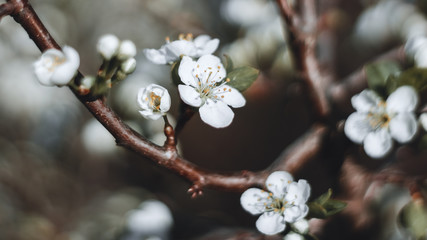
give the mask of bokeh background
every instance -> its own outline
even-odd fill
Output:
[[[240,207],[240,193],[205,190],[202,197],[193,200],[187,193],[189,183],[172,173],[131,152],[115,146],[114,139],[86,110],[67,88],[43,87],[36,82],[32,64],[41,54],[21,27],[9,17],[4,17],[0,24],[0,239],[37,240],[55,239],[70,240],[103,239],[107,240],[174,239],[230,239],[239,232],[241,239],[250,239],[257,235],[254,226],[255,219]],[[222,172],[241,170],[260,170],[270,165],[283,149],[305,132],[313,121],[305,86],[296,70],[285,39],[286,35],[274,1],[256,0],[36,0],[30,1],[50,32],[60,45],[70,45],[80,53],[81,62],[80,71],[85,75],[94,75],[101,63],[95,47],[99,36],[109,33],[134,41],[138,49],[136,71],[112,90],[108,97],[109,105],[133,128],[157,144],[163,144],[163,121],[147,121],[139,115],[136,99],[138,89],[154,82],[168,88],[173,100],[170,115],[172,119],[177,117],[179,99],[177,91],[170,79],[170,67],[151,64],[142,53],[143,48],[159,48],[168,36],[175,40],[179,33],[207,34],[221,40],[217,55],[227,54],[233,59],[235,66],[250,65],[261,69],[260,77],[246,93],[247,105],[243,108],[234,110],[236,116],[231,126],[225,129],[214,129],[203,123],[196,114],[183,130],[179,143],[181,153],[189,160],[205,168]],[[325,15],[322,19],[332,33],[318,36],[322,47],[318,49],[319,59],[324,66],[335,70],[338,79],[348,75],[367,60],[402,43],[415,34],[427,33],[424,1],[372,0],[320,0],[319,11]],[[378,193],[373,211],[381,221],[374,229],[360,229],[353,239],[408,239],[394,221],[397,210],[410,200],[407,191],[394,186],[388,186]],[[316,169],[296,176],[300,178],[325,180],[313,184],[313,195],[317,195],[340,182],[328,173],[326,167],[319,165]]]

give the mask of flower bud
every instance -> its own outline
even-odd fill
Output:
[[[105,60],[109,60],[114,57],[117,53],[118,49],[119,49],[120,41],[116,36],[111,34],[106,34],[108,35],[103,35],[99,40],[97,44],[97,49],[98,51]]]
[[[86,76],[88,77],[84,77],[81,81],[80,88],[86,89],[88,90],[93,87],[93,86],[95,82],[95,78],[92,76]]]
[[[293,232],[289,232],[286,236],[284,236],[283,240],[304,240],[305,238],[299,234]]]
[[[427,130],[427,113],[422,113],[420,116],[420,122],[426,132]]]
[[[132,41],[128,40],[123,40],[120,45],[118,52],[118,59],[123,61],[133,57],[135,56],[137,51],[136,48],[135,44]]]
[[[136,62],[135,58],[130,58],[122,62],[122,63],[120,67],[122,71],[126,74],[130,74],[133,73],[136,67]]]
[[[292,224],[293,229],[297,232],[301,234],[307,234],[309,230],[309,224],[307,220],[306,219],[302,219]]]

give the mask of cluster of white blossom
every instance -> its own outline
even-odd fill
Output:
[[[211,55],[217,48],[219,43],[219,39],[213,39],[206,35],[201,35],[194,39],[191,34],[185,35],[181,34],[178,40],[172,41],[167,39],[165,44],[159,49],[145,49],[144,52],[147,58],[155,64],[171,64],[179,61],[178,74],[182,84],[178,84],[178,91],[183,102],[193,107],[199,108],[200,117],[206,123],[211,126],[218,128],[226,127],[231,124],[234,114],[230,107],[238,108],[244,106],[246,102],[242,94],[237,90],[227,84],[228,82],[226,70],[218,57]],[[140,90],[138,97],[139,106],[143,109],[140,113],[146,118],[157,119],[161,116],[166,114],[170,107],[170,97],[167,90],[160,86],[152,84]]]
[[[416,134],[418,129],[418,125],[414,111],[418,103],[418,96],[416,90],[410,86],[402,86],[395,90],[385,101],[372,90],[365,90],[351,98],[352,105],[357,110],[349,116],[346,122],[344,129],[345,133],[349,139],[356,143],[363,144],[365,152],[372,158],[381,158],[391,151],[394,139],[400,143],[406,143],[412,140]]]
[[[310,187],[306,180],[293,181],[293,177],[288,172],[282,171],[275,171],[267,179],[265,184],[268,191],[256,188],[249,188],[241,195],[241,204],[244,209],[253,215],[262,214],[258,219],[256,223],[256,226],[259,231],[267,235],[273,235],[284,231],[286,227],[286,223],[295,223],[301,221],[307,214],[309,209],[306,203],[310,195],[311,188]],[[302,231],[307,231],[308,227],[305,227]],[[302,225],[306,225],[303,220]]]

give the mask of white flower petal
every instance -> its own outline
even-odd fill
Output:
[[[392,148],[393,144],[392,139],[390,135],[387,131],[386,129],[381,129],[370,133],[367,135],[363,143],[364,145],[364,149],[367,155],[373,158],[380,158],[386,156]]]
[[[305,240],[305,238],[299,234],[294,232],[290,232],[285,236],[284,236],[283,240]]]
[[[167,62],[173,62],[177,60],[178,60],[181,55],[190,56],[194,56],[196,51],[196,49],[194,43],[190,41],[184,40],[176,40],[165,45],[166,54],[166,58]]]
[[[286,226],[285,222],[283,221],[283,217],[279,214],[272,212],[266,212],[260,216],[256,222],[256,226],[259,231],[264,234],[268,235],[272,235],[277,234],[285,230]]]
[[[309,198],[311,189],[309,184],[308,184],[306,180],[302,179],[297,182],[293,182],[289,185],[287,193],[285,197],[285,200],[295,205],[305,204]]]
[[[362,143],[365,138],[368,134],[368,133],[372,131],[372,128],[369,122],[368,117],[366,113],[354,112],[348,118],[345,123],[344,130],[344,132],[348,138],[352,141],[356,143]]]
[[[244,209],[253,215],[259,214],[264,212],[265,208],[263,199],[267,199],[268,195],[269,196],[268,192],[255,188],[248,188],[242,195],[240,199],[241,204]]]
[[[193,40],[194,43],[197,48],[201,48],[205,46],[207,42],[209,42],[211,39],[212,38],[208,35],[203,34],[205,35],[200,35]]]
[[[390,124],[390,133],[392,137],[400,143],[405,143],[411,141],[417,132],[418,128],[418,124],[416,120],[415,115],[412,113],[401,113],[396,116],[392,118],[389,124]]]
[[[156,64],[167,64],[166,57],[166,53],[164,48],[162,48],[158,50],[154,49],[144,49],[144,51],[143,51],[147,59]]]
[[[235,108],[243,107],[246,103],[246,101],[242,94],[236,89],[227,85],[223,85],[220,90],[222,90],[226,88],[226,92],[223,94],[218,94],[225,97],[223,97],[219,98],[227,104]]]
[[[142,116],[149,119],[154,120],[156,120],[162,117],[163,115],[163,114],[159,112],[155,112],[148,110],[141,110],[143,111],[139,111]]]
[[[201,49],[198,49],[198,56],[202,56],[204,55],[211,54],[217,50],[219,43],[219,39],[211,39],[213,40],[208,41],[205,46]]]
[[[171,104],[171,99],[169,94],[167,90],[165,88],[165,91],[161,96],[160,110],[163,112],[165,112],[169,111]]]
[[[193,59],[187,56],[184,56],[181,61],[178,70],[178,74],[182,82],[187,85],[194,86],[192,87],[197,87],[197,83],[193,75],[193,71],[196,66],[196,62],[192,60]]]
[[[290,183],[294,181],[292,175],[285,171],[276,171],[269,175],[267,179],[266,180],[266,186],[269,191],[273,193],[274,196],[279,198],[283,197]]]
[[[427,130],[427,113],[422,113],[420,116],[420,122],[426,132]]]
[[[201,57],[200,57],[197,62],[200,66],[201,69],[215,68],[215,70],[220,63],[221,65],[221,61],[218,57],[211,55],[205,55]]]
[[[351,101],[352,105],[357,111],[362,112],[367,112],[371,109],[377,106],[380,101],[382,100],[374,91],[366,89],[367,90],[364,90],[360,93],[352,97]]]
[[[414,111],[418,103],[418,95],[416,91],[413,87],[409,86],[402,86],[397,89],[388,97],[386,102],[387,104],[387,111],[390,112],[405,112]]]
[[[305,217],[308,212],[308,208],[307,205],[303,204],[305,205],[298,205],[290,207],[285,208],[284,212],[283,213],[285,222],[293,223]]]
[[[39,60],[34,63],[34,69],[37,80],[43,85],[48,86],[52,86],[55,84],[52,84],[50,80],[52,75],[53,75],[53,72],[48,70],[48,68],[44,67],[43,64],[43,55]]]
[[[209,125],[216,128],[222,128],[226,127],[230,125],[234,117],[234,113],[233,112],[228,105],[224,103],[221,101],[217,101],[215,102],[209,99],[207,99],[205,103],[199,110],[200,116],[203,121]]]
[[[301,234],[307,234],[309,230],[309,224],[307,220],[306,219],[302,219],[292,224],[292,226],[296,232],[300,233]]]
[[[117,58],[121,60],[124,60],[135,57],[137,50],[135,45],[132,41],[128,40],[123,40],[120,44],[117,55]]]
[[[180,84],[179,86],[178,84],[178,89],[181,99],[187,104],[194,107],[198,107],[201,106],[202,102],[202,98],[201,100],[200,95],[194,88],[190,86]]]
[[[79,54],[77,52],[74,48],[68,46],[64,46],[63,50],[65,57],[65,62],[57,66],[54,71],[51,77],[51,81],[54,85],[61,86],[68,84],[75,75],[77,72],[80,62]]]

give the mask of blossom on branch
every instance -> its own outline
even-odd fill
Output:
[[[139,111],[142,116],[148,119],[156,120],[165,115],[170,108],[171,102],[170,96],[168,92],[164,87],[154,84],[150,84],[149,86],[140,89],[138,93],[137,99],[139,106],[144,110]]]
[[[197,37],[193,40],[192,34],[185,35],[181,34],[177,40],[170,42],[169,38],[166,39],[166,43],[158,50],[154,49],[145,49],[144,54],[146,55],[147,59],[156,64],[166,64],[178,61],[181,55],[188,56],[194,58],[198,58],[204,55],[212,54],[218,47],[219,43],[219,39],[211,39],[211,37],[207,35],[201,35]]]
[[[384,102],[373,90],[365,90],[358,94],[352,97],[351,102],[356,111],[349,116],[345,124],[344,131],[348,138],[354,142],[359,144],[363,143],[366,154],[373,158],[379,158],[384,157],[392,148],[393,144],[392,137],[400,143],[406,143],[412,140],[417,131],[418,126],[414,111],[418,103],[418,96],[414,88],[409,86],[403,86],[396,89]]]
[[[266,185],[267,191],[255,188],[251,188],[245,191],[241,197],[241,204],[244,209],[253,215],[262,214],[258,219],[256,223],[257,229],[261,232],[268,235],[273,235],[284,231],[286,227],[286,222],[293,223],[303,219],[307,214],[309,209],[306,203],[310,195],[310,186],[306,180],[293,181],[293,177],[287,172],[283,171],[275,171],[266,179]]]
[[[200,107],[199,112],[202,120],[209,125],[213,127],[220,128],[226,127],[231,124],[234,117],[234,113],[229,106],[236,108],[243,107],[246,101],[242,94],[234,88],[227,85],[229,80],[225,79],[226,75],[226,71],[219,58],[212,55],[203,55],[198,61],[194,61],[188,56],[183,57],[178,70],[179,77],[184,84],[177,85],[181,99],[187,104],[194,107]]]
[[[79,54],[77,52],[74,48],[68,46],[64,46],[63,51],[55,49],[49,49],[45,51],[39,59],[34,63],[35,73],[38,80],[42,85],[49,86],[63,86],[68,84],[73,78],[76,75],[80,62]]]
[[[122,40],[118,49],[117,58],[122,61],[135,57],[137,50],[135,45],[132,41],[128,40]]]
[[[117,36],[111,34],[108,34],[101,36],[97,44],[97,50],[105,60],[109,60],[116,56],[120,46],[120,41],[117,37]]]

